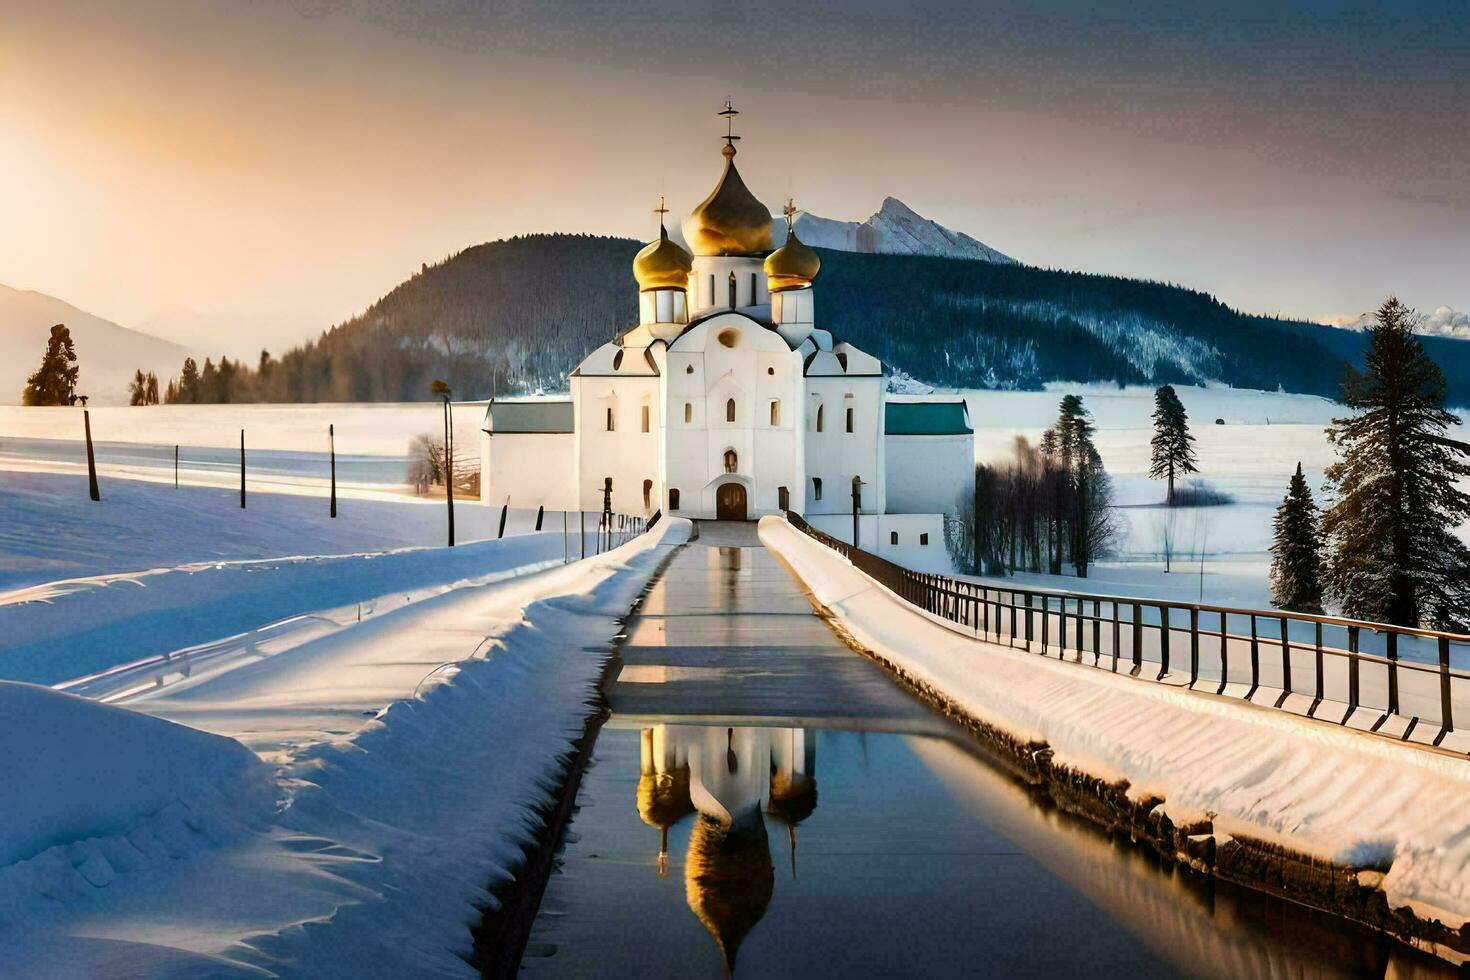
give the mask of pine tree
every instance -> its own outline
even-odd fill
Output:
[[[158,405],[160,400],[158,377],[155,372],[150,371],[147,375],[147,382],[146,404],[151,405]]]
[[[147,379],[141,368],[135,370],[135,375],[129,386],[130,406],[141,406],[147,404]]]
[[[1154,416],[1155,433],[1151,441],[1151,460],[1150,477],[1155,479],[1166,478],[1168,482],[1166,501],[1168,506],[1174,506],[1176,478],[1181,475],[1197,472],[1193,435],[1189,432],[1187,414],[1173,387],[1169,384],[1156,388]]]
[[[182,365],[181,374],[175,390],[176,394],[173,400],[182,403],[193,403],[201,401],[200,378],[197,364],[192,357],[186,357]]]
[[[1456,483],[1470,475],[1466,445],[1445,438],[1445,432],[1460,420],[1443,408],[1446,380],[1413,331],[1413,312],[1391,297],[1377,312],[1362,372],[1351,371],[1343,381],[1341,399],[1355,414],[1334,421],[1327,433],[1342,455],[1326,472],[1336,500],[1323,516],[1322,531],[1329,548],[1323,584],[1347,616],[1407,626],[1429,625],[1463,632],[1470,621],[1470,550],[1459,540],[1454,528],[1470,517],[1470,498]]]
[[[22,404],[29,406],[54,406],[70,404],[75,392],[79,369],[74,345],[68,329],[64,324],[57,324],[51,327],[46,349],[39,367],[28,378],[22,394]]]
[[[1288,492],[1275,513],[1272,550],[1273,558],[1269,576],[1273,603],[1279,608],[1299,612],[1319,614],[1323,612],[1321,572],[1321,536],[1318,511],[1299,462],[1290,482]]]

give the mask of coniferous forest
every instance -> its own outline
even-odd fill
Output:
[[[820,251],[823,267],[816,284],[818,323],[881,358],[887,367],[940,386],[1035,389],[1052,380],[1144,384],[1220,382],[1239,387],[1333,395],[1348,364],[1362,361],[1366,335],[1304,322],[1238,313],[1207,294],[1164,283],[960,259]],[[636,292],[629,265],[642,243],[630,239],[560,234],[532,235],[475,246],[422,269],[361,314],[327,331],[316,341],[253,366],[232,362],[230,384],[213,386],[207,401],[391,401],[427,399],[430,379],[448,379],[458,398],[565,388],[566,376],[584,355],[636,321]],[[1450,404],[1470,404],[1470,343],[1423,337],[1425,348],[1445,371]]]

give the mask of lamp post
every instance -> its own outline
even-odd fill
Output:
[[[859,548],[859,516],[861,508],[861,487],[863,483],[858,475],[854,475],[852,479],[852,490],[853,544],[854,548]]]
[[[447,530],[448,546],[453,547],[455,543],[454,530],[452,433],[451,389],[443,380],[436,379],[431,382],[431,392],[443,400],[445,443],[445,477],[447,512]]]

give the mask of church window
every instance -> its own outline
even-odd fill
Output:
[[[714,306],[715,294],[715,277],[713,273],[711,273],[708,278],[708,305],[712,307]]]
[[[732,329],[727,329],[719,332],[716,338],[719,343],[728,348],[733,348],[739,343],[739,331]]]
[[[756,273],[750,274],[750,304],[755,305],[758,298],[758,278]]]
[[[643,482],[643,506],[645,511],[649,510],[651,506],[651,493],[653,481],[646,478]]]
[[[780,400],[773,400],[770,404],[770,425],[774,427],[780,425]]]
[[[641,431],[647,434],[650,430],[650,406],[646,404],[641,406]]]
[[[606,408],[605,426],[607,432],[611,432],[615,430],[614,412],[614,408],[610,406]]]
[[[785,485],[778,487],[778,508],[783,511],[790,510],[790,505],[789,490]]]
[[[612,362],[612,367],[614,371],[619,370],[624,356],[624,351],[620,350],[615,353]]]
[[[890,531],[890,544],[896,546],[899,542],[899,537],[897,531]]]
[[[738,459],[737,454],[733,449],[725,450],[723,458],[725,473],[733,473],[737,472],[738,466]]]
[[[692,403],[686,402],[684,405],[684,421],[687,425],[692,423]]]
[[[822,478],[814,477],[812,478],[813,486],[813,499],[818,501],[822,499]]]
[[[846,372],[848,368],[848,354],[839,351],[835,356],[844,372]]]
[[[818,433],[824,431],[824,406],[819,404],[817,409],[816,418],[815,429]]]
[[[845,418],[846,432],[850,433],[854,433],[854,410],[851,406],[846,409]]]
[[[737,279],[734,271],[729,272],[728,283],[728,294],[729,306],[732,310],[738,306],[737,299]]]
[[[679,510],[680,504],[680,491],[676,488],[670,488],[668,492],[669,498],[669,507],[670,511],[675,511]]]
[[[727,400],[725,409],[726,421],[733,424],[736,420],[736,401],[732,398]]]
[[[928,533],[921,533],[919,536],[919,544],[922,546],[927,546],[929,542],[929,537]]]
[[[775,372],[773,367],[768,367],[768,375],[773,376]]]
[[[694,369],[692,364],[686,366],[686,374],[694,374]]]

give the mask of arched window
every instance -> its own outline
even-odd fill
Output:
[[[694,368],[692,364],[686,366],[686,374],[694,374]]]
[[[822,478],[814,477],[812,478],[813,488],[813,499],[818,501],[822,499]]]
[[[614,409],[610,406],[606,408],[606,418],[605,425],[606,431],[611,432],[615,430],[614,417]]]
[[[821,433],[824,429],[824,406],[819,404],[817,409],[816,418],[816,431]]]
[[[919,544],[922,546],[927,546],[929,543],[929,537],[928,533],[921,533],[919,536]]]
[[[755,272],[750,274],[750,305],[755,305],[758,300],[758,276]]]
[[[724,459],[724,468],[726,473],[733,473],[737,472],[738,466],[738,459],[737,454],[733,449],[729,449],[724,452],[723,461]]]
[[[647,434],[650,430],[650,406],[646,404],[641,406],[641,431]]]
[[[643,506],[646,512],[651,508],[651,493],[653,482],[650,478],[643,481]]]
[[[774,427],[780,425],[780,400],[772,400],[770,404],[770,425]]]
[[[899,542],[899,537],[897,531],[890,531],[890,544],[896,546]]]
[[[855,410],[851,406],[846,409],[846,416],[845,420],[846,424],[846,433],[854,433],[854,426]]]
[[[783,511],[790,510],[789,490],[785,485],[778,487],[778,508]]]
[[[670,511],[678,511],[680,504],[680,491],[676,488],[670,488],[668,492],[669,502],[669,507]]]
[[[687,425],[692,423],[692,403],[686,402],[684,405],[684,421]]]
[[[732,398],[727,400],[725,409],[726,421],[733,424],[736,420],[736,401]]]

